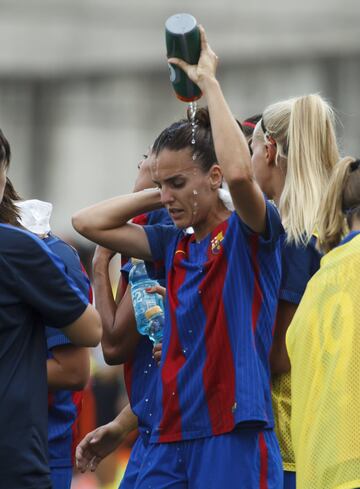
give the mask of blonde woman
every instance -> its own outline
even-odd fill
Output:
[[[282,454],[284,471],[284,489],[295,489],[295,463],[291,440],[290,427],[291,398],[290,366],[285,345],[285,334],[310,278],[319,268],[321,255],[316,248],[316,238],[312,235],[317,226],[318,210],[333,167],[338,159],[338,152],[335,134],[333,112],[330,106],[318,95],[309,95],[279,102],[266,108],[261,119],[254,131],[252,143],[253,156],[252,160],[255,176],[265,194],[277,203],[287,235],[282,254],[282,277],[279,296],[279,303],[272,350],[270,358],[272,371],[272,393],[275,424]]]
[[[360,430],[359,417],[360,395],[360,317],[359,313],[360,295],[360,161],[347,156],[336,167],[322,205],[318,222],[319,242],[323,251],[329,253],[322,258],[320,269],[311,280],[287,333],[287,345],[292,367],[292,433],[297,469],[297,485],[299,489],[352,489],[360,487]]]

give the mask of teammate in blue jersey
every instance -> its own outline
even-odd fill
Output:
[[[265,109],[261,118],[257,123],[252,136],[251,148],[253,152],[253,161],[255,176],[265,194],[278,205],[287,236],[282,252],[282,275],[277,316],[274,331],[274,340],[270,357],[272,375],[272,389],[273,407],[276,424],[275,429],[279,441],[284,470],[284,489],[295,489],[295,460],[292,444],[290,427],[291,421],[291,390],[290,365],[285,346],[285,335],[288,327],[304,293],[307,283],[319,268],[321,255],[316,248],[316,239],[312,234],[316,230],[321,200],[326,190],[332,169],[338,160],[338,151],[335,132],[333,112],[329,104],[318,95],[306,95],[275,103]]]
[[[277,441],[273,431],[268,358],[272,341],[272,330],[275,319],[281,271],[281,238],[283,231],[277,209],[266,200],[253,175],[248,144],[226,103],[215,75],[217,58],[208,45],[201,28],[202,49],[199,65],[191,68],[184,66],[192,80],[199,85],[208,102],[209,110],[199,109],[195,116],[195,135],[190,120],[179,121],[163,131],[154,143],[152,179],[159,188],[112,199],[79,212],[72,218],[75,228],[90,239],[112,249],[150,261],[162,260],[165,264],[167,295],[160,382],[157,389],[156,422],[135,488],[187,488],[210,489],[225,485],[230,489],[241,487],[260,487],[279,488],[282,484],[281,460]],[[129,219],[143,212],[162,207],[167,207],[175,226],[156,225],[141,227],[128,223]],[[223,175],[228,184],[236,211],[230,212],[224,205],[218,194]],[[190,226],[195,230],[191,236],[183,232]]]
[[[105,360],[111,365],[125,362],[124,369],[125,382],[132,412],[137,418],[136,422],[140,435],[134,445],[121,486],[122,489],[131,488],[135,483],[149,440],[154,418],[154,396],[157,382],[158,370],[152,354],[153,346],[149,338],[139,334],[137,330],[128,282],[128,275],[132,265],[130,261],[124,261],[121,272],[120,293],[118,306],[114,301],[109,277],[109,263],[114,253],[101,247],[97,247],[94,258],[94,283],[97,307],[103,319],[104,333],[102,340],[102,346]],[[94,457],[98,461],[119,445],[128,429],[133,427],[133,416],[127,407],[124,412],[129,414],[130,426],[127,422],[124,429],[118,430],[118,418],[104,427],[98,428],[84,438],[77,451],[78,467],[86,467],[91,461],[91,467],[95,468]],[[168,224],[173,223],[166,209],[161,209],[137,216],[132,220],[140,225],[159,223]],[[148,159],[146,155],[139,165],[139,172],[135,184],[134,191],[139,191],[152,185],[148,168]],[[115,442],[109,445],[108,440],[115,429],[117,436],[112,437]],[[156,269],[154,273],[164,276],[160,270]],[[119,417],[121,426],[124,416]]]
[[[45,323],[63,331],[75,345],[94,346],[99,342],[101,335],[101,323],[98,314],[65,271],[63,263],[34,235],[8,224],[0,224],[0,302],[0,370],[2,378],[0,393],[0,484],[8,489],[28,488],[51,489],[47,452],[47,393]],[[2,133],[0,133],[0,195],[2,199],[6,178],[6,173],[10,159],[10,148]]]

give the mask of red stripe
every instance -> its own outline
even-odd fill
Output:
[[[175,253],[172,268],[168,275],[167,288],[167,292],[169,303],[171,327],[169,347],[166,356],[161,372],[162,384],[162,400],[163,412],[161,421],[159,425],[159,442],[166,442],[171,433],[171,441],[182,440],[181,412],[177,382],[177,376],[185,361],[185,357],[182,350],[178,332],[176,317],[176,310],[178,306],[178,301],[177,292],[185,280],[186,270],[181,263],[187,254],[189,238],[187,237],[182,239],[177,248],[178,253]],[[180,434],[176,437],[172,436],[176,433]]]
[[[256,330],[257,323],[263,300],[263,294],[260,285],[260,274],[258,261],[259,237],[256,233],[250,237],[251,258],[254,274],[254,284],[252,304],[252,327],[254,334]]]
[[[259,438],[260,460],[260,481],[259,488],[262,489],[268,489],[268,483],[267,479],[268,469],[268,450],[263,432],[259,432]]]
[[[148,215],[144,213],[137,216],[132,219],[132,223],[144,226],[145,225],[147,224],[148,220]]]
[[[255,128],[256,126],[257,125],[249,121],[245,121],[245,122],[240,123],[244,126],[251,127],[251,128]]]
[[[124,377],[125,385],[128,397],[131,402],[132,397],[131,392],[132,383],[133,367],[133,360],[131,359],[124,364],[124,368],[123,373],[124,371]]]
[[[227,325],[227,320],[222,296],[228,264],[221,244],[213,250],[210,242],[208,253],[208,260],[205,265],[206,275],[198,291],[203,292],[201,295],[203,307],[206,315],[205,334],[206,356],[203,373],[203,379],[212,430],[214,435],[222,433],[226,430],[231,430],[235,426],[233,412],[235,405],[235,371],[233,355]],[[211,242],[221,232],[225,235],[228,225],[225,221],[221,226],[218,226],[211,236]]]
[[[79,427],[78,422],[79,417],[82,409],[83,399],[83,390],[79,391],[72,392],[72,401],[75,407],[76,411],[76,418],[73,423],[71,427],[72,431],[72,454],[71,452],[72,461],[74,464],[74,460],[76,447],[79,441],[78,438]]]

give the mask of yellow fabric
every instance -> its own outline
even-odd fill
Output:
[[[287,333],[287,347],[291,361],[292,405],[291,431],[295,456],[297,476],[297,489],[351,489],[360,487],[360,234],[348,242],[333,250],[322,258],[320,270],[311,279]]]
[[[292,446],[290,421],[291,423],[291,374],[289,373],[278,375],[272,377],[272,399],[275,424],[275,430],[279,443],[283,464],[284,471],[295,471],[295,458]]]

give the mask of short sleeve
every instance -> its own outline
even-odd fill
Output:
[[[12,246],[8,246],[1,256],[4,268],[7,272],[7,284],[14,296],[37,311],[46,325],[58,328],[66,326],[78,319],[85,310],[88,304],[88,299],[80,290],[70,276],[66,275],[64,264],[41,240],[27,232],[17,230],[12,233]]]
[[[47,346],[48,350],[52,350],[51,349],[59,346],[70,345],[72,344],[68,337],[63,334],[59,329],[48,327],[46,327],[46,336]]]
[[[265,233],[259,235],[260,239],[260,243],[263,245],[273,246],[278,243],[278,241],[284,234],[284,229],[282,225],[280,215],[278,210],[275,205],[269,200],[265,199],[266,207],[266,226]],[[256,233],[252,230],[239,218],[243,229],[246,235],[253,235]]]
[[[166,251],[170,245],[182,231],[175,226],[171,226],[156,224],[157,225],[144,226],[144,229],[147,236],[152,256],[154,262],[160,261],[164,261],[166,257]]]
[[[299,304],[304,293],[307,285],[312,276],[316,273],[320,266],[321,254],[316,248],[316,242],[314,237],[307,246],[291,244],[284,242],[282,250],[282,274],[279,298],[288,302],[295,304]]]

